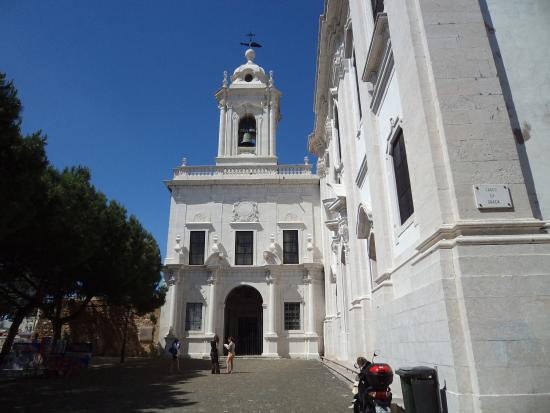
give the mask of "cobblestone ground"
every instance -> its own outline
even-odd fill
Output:
[[[236,359],[234,374],[211,375],[209,362],[204,360],[182,360],[180,373],[169,373],[169,359],[131,359],[122,365],[112,361],[105,361],[89,369],[67,377],[45,377],[0,381],[0,412],[49,413],[80,412],[228,412],[325,412],[330,413],[347,412],[351,393],[349,388],[317,361],[288,360]]]

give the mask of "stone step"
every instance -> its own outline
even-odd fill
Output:
[[[356,379],[356,376],[358,372],[354,369],[344,364],[344,362],[333,360],[325,357],[321,357],[321,362],[330,370],[334,373],[347,384],[348,384],[350,388],[353,387],[353,383]]]

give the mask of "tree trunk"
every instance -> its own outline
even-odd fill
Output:
[[[130,319],[131,313],[131,309],[128,309],[126,313],[125,325],[123,333],[123,339],[120,358],[120,363],[124,363],[125,359],[126,346],[127,338],[128,326]]]
[[[53,333],[52,344],[52,348],[55,348],[56,344],[57,344],[61,337],[61,331],[62,325],[61,318],[62,314],[63,298],[58,297],[55,305],[53,317],[50,320],[52,324]]]
[[[16,313],[12,323],[9,329],[8,334],[5,341],[4,341],[0,355],[0,365],[1,365],[6,356],[10,353],[12,345],[19,329],[20,325],[30,309],[26,307],[19,309]]]
[[[57,344],[61,337],[61,331],[62,325],[58,318],[56,318],[52,320],[51,319],[53,332],[52,345],[54,346]]]

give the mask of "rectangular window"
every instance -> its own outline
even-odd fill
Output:
[[[404,141],[402,130],[400,130],[397,137],[392,144],[392,153],[397,196],[401,222],[402,225],[411,215],[414,211],[412,195],[408,167],[407,158]]]
[[[235,265],[253,265],[253,231],[237,231],[235,241]]]
[[[285,330],[300,330],[300,302],[284,302],[284,326]]]
[[[189,262],[190,265],[204,265],[205,238],[205,231],[191,231],[190,234]]]
[[[359,81],[357,69],[355,53],[355,50],[353,50],[353,62],[355,78],[355,82],[357,97],[358,106],[359,114],[359,118],[361,121],[362,117],[362,110],[360,94],[359,87]]]
[[[298,235],[298,230],[283,230],[283,264],[299,264]]]
[[[202,320],[202,303],[186,303],[186,310],[185,329],[186,331],[201,330]]]
[[[342,154],[341,143],[339,125],[339,120],[338,109],[336,105],[334,107],[334,126],[336,130],[337,143],[338,155],[338,163],[341,164],[342,162]]]

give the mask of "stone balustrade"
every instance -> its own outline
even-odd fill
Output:
[[[290,165],[282,165],[228,166],[182,166],[174,169],[174,178],[183,176],[192,177],[220,176],[249,175],[311,175],[311,164],[292,164]]]

